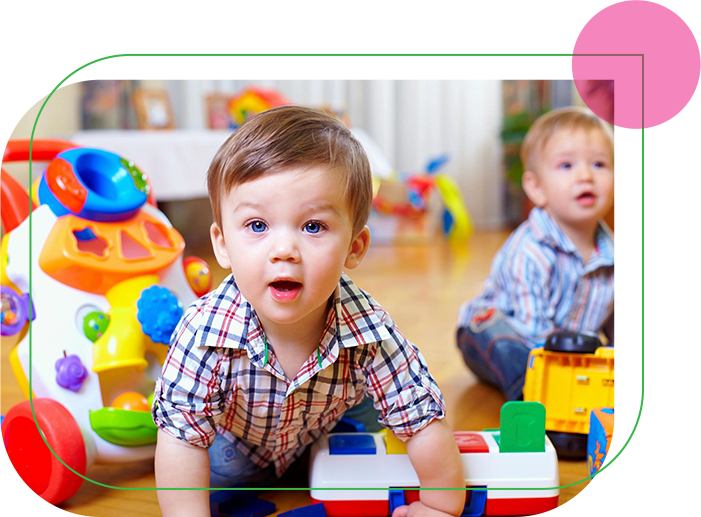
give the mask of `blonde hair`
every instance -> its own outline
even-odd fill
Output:
[[[530,128],[521,146],[520,155],[525,170],[537,172],[537,159],[549,140],[558,130],[599,130],[606,138],[610,147],[611,158],[613,159],[613,131],[609,125],[589,110],[585,108],[575,107],[566,107],[553,110],[539,117]]]
[[[207,175],[207,185],[215,223],[221,227],[221,197],[237,185],[292,167],[321,165],[340,170],[344,178],[345,195],[353,218],[353,236],[357,235],[367,222],[372,198],[372,181],[370,167],[365,151],[346,126],[335,118],[320,110],[299,106],[284,106],[263,112],[245,121],[227,140],[220,148],[211,163]]]

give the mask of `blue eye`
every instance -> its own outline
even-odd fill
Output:
[[[306,223],[304,228],[307,232],[311,234],[315,234],[319,233],[322,229],[322,223],[315,221],[311,221],[307,223]]]
[[[260,233],[264,232],[267,228],[267,226],[264,222],[257,220],[253,221],[248,224],[249,228],[255,233]]]
[[[569,162],[565,162],[559,165],[559,169],[564,170],[568,170],[571,168],[571,164]]]
[[[599,169],[605,167],[605,164],[602,162],[595,162],[594,164],[594,168],[597,169]]]

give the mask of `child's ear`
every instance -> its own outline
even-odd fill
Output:
[[[215,256],[218,263],[223,269],[230,269],[231,265],[226,247],[223,233],[217,224],[213,223],[210,228],[210,235]]]
[[[534,205],[541,208],[545,206],[547,200],[544,192],[541,186],[539,178],[536,173],[526,170],[522,177],[522,187],[528,198],[532,201]]]
[[[370,230],[366,225],[353,240],[351,243],[345,262],[345,267],[349,269],[353,269],[361,263],[368,249],[370,241]]]

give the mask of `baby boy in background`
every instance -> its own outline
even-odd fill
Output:
[[[609,125],[587,110],[572,107],[554,110],[540,117],[529,130],[522,145],[521,156],[525,171],[522,182],[525,193],[535,206],[527,219],[509,236],[496,255],[482,293],[474,300],[463,304],[459,314],[457,342],[467,364],[480,379],[496,386],[511,400],[521,399],[529,352],[534,347],[544,345],[548,335],[557,330],[599,331],[612,314],[614,297],[614,254],[613,237],[602,219],[613,207],[614,165],[613,133]]]
[[[445,402],[418,349],[400,333],[388,313],[368,294],[358,288],[342,270],[358,267],[368,250],[370,236],[367,224],[372,194],[370,166],[362,147],[342,123],[321,111],[289,105],[264,112],[244,122],[219,149],[208,170],[208,187],[214,218],[210,236],[218,264],[232,272],[217,289],[191,304],[172,336],[169,352],[156,386],[153,418],[159,429],[156,456],[156,479],[158,488],[270,486],[302,454],[308,445],[335,426],[345,412],[369,396],[378,412],[380,423],[407,443],[408,454],[423,488],[465,488],[460,455],[445,417]],[[458,515],[463,511],[465,491],[421,491],[420,501],[397,509],[394,515]],[[159,503],[165,517],[210,515],[208,490],[158,490]]]

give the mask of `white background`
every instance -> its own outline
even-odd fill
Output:
[[[613,2],[496,1],[491,3],[366,1],[344,2],[333,8],[329,2],[273,2],[232,6],[233,2],[167,3],[124,0],[113,4],[91,2],[15,3],[0,10],[3,27],[0,138],[3,146],[21,115],[75,69],[103,56],[131,53],[572,53],[578,34],[590,18]],[[619,458],[573,501],[553,511],[552,515],[666,514],[688,508],[693,512],[701,455],[695,446],[696,414],[694,407],[698,392],[699,338],[695,325],[699,318],[698,228],[701,173],[698,156],[701,110],[698,92],[679,115],[662,125],[645,131],[645,402],[637,430]],[[225,79],[239,76],[284,79],[571,79],[570,58],[496,57],[464,58],[134,58],[109,59],[71,76],[70,82],[92,79]],[[616,297],[617,339],[616,434],[609,458],[621,449],[636,422],[640,405],[642,317],[641,131],[616,129]],[[60,515],[65,513],[39,500],[14,473],[4,450],[0,447],[0,506],[4,515]],[[687,22],[698,41],[701,30],[700,10],[690,1],[660,1]]]

